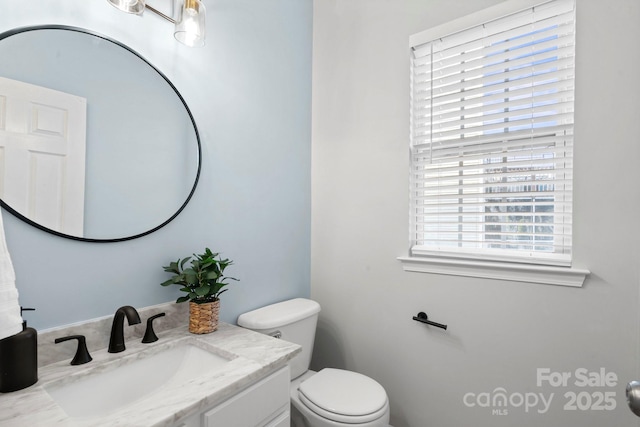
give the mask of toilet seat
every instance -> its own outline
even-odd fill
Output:
[[[386,393],[383,387],[373,379],[355,372],[330,368],[326,368],[301,383],[298,389],[298,396],[303,404],[318,415],[333,421],[348,424],[360,424],[373,421],[383,416],[388,410],[388,401]]]

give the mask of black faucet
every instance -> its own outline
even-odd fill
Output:
[[[113,353],[121,352],[125,350],[124,337],[124,318],[126,314],[129,325],[139,324],[141,321],[138,313],[134,307],[130,306],[123,306],[118,309],[114,315],[109,344],[108,352]]]

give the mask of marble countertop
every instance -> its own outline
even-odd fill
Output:
[[[71,366],[68,359],[39,368],[39,381],[26,389],[10,393],[0,394],[0,427],[44,426],[77,427],[124,426],[167,427],[175,424],[178,420],[219,403],[284,365],[301,350],[297,345],[225,323],[220,323],[217,331],[204,335],[189,334],[187,327],[179,327],[158,333],[159,341],[145,345],[136,340],[127,340],[125,352],[114,354],[108,353],[106,348],[91,353],[94,361],[80,366]],[[47,392],[45,387],[69,382],[131,362],[169,347],[188,344],[196,345],[231,360],[221,368],[179,386],[168,386],[134,402],[109,415],[89,418],[70,417],[58,406]]]

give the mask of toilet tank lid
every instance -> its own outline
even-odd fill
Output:
[[[320,311],[320,305],[315,301],[303,298],[296,298],[266,306],[240,315],[237,320],[238,325],[246,328],[258,330],[275,328],[284,326],[312,316],[316,314]]]

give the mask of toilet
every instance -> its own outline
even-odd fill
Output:
[[[239,326],[295,343],[302,347],[302,351],[290,361],[291,379],[290,391],[291,403],[291,427],[388,427],[390,413],[388,400],[385,389],[373,379],[355,372],[331,368],[326,368],[316,372],[309,370],[320,306],[317,302],[302,298],[296,298],[267,306],[239,315],[237,322]]]

